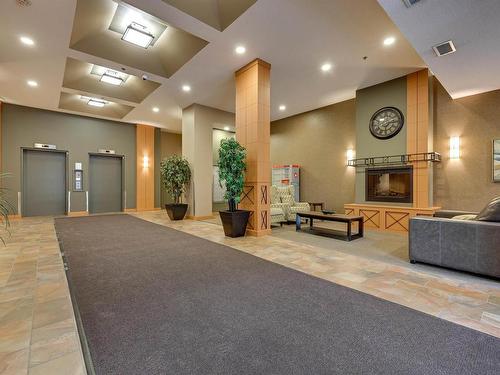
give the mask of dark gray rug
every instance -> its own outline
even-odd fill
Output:
[[[206,240],[126,215],[101,216],[56,219],[56,228],[61,245],[70,268],[69,277],[74,297],[78,305],[96,373],[101,374],[288,374],[500,374],[500,339],[310,276]]]

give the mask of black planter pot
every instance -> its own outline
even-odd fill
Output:
[[[245,235],[247,225],[250,213],[250,211],[242,210],[237,210],[233,212],[229,211],[221,211],[219,212],[223,226],[225,235],[229,237],[240,237]]]
[[[185,217],[186,211],[187,213],[188,204],[179,203],[177,204],[173,203],[175,204],[165,204],[165,207],[168,215],[171,220],[181,220]]]

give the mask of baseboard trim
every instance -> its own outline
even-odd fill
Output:
[[[156,208],[152,208],[136,209],[137,208],[131,209],[125,209],[125,212],[141,212],[154,211],[158,211],[162,209],[158,207],[154,207]]]
[[[214,218],[214,215],[200,216],[187,215],[186,218],[187,219],[198,221],[212,219]]]
[[[87,216],[90,214],[86,211],[71,211],[73,212],[68,212],[67,216],[70,217],[74,217]]]
[[[246,232],[247,235],[255,237],[260,237],[264,236],[269,235],[272,233],[272,229],[268,229],[256,231],[256,230],[247,229]]]

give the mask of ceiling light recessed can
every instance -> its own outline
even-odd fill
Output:
[[[286,106],[284,105],[280,105],[279,108],[280,111],[285,111],[286,110]]]
[[[191,91],[191,87],[188,85],[184,85],[183,84],[182,89],[184,92],[189,92]]]
[[[37,87],[38,85],[38,83],[36,81],[32,80],[28,80],[27,83],[30,87]]]
[[[394,44],[396,40],[395,37],[391,37],[393,36],[389,37],[388,37],[384,39],[383,43],[386,47],[387,46]]]
[[[157,107],[153,107],[152,110],[153,112],[158,113],[159,112],[159,108]]]
[[[35,44],[33,39],[30,38],[25,36],[21,36],[20,39],[20,41],[24,44],[29,46],[33,46]]]
[[[244,54],[246,52],[246,48],[243,46],[240,45],[236,47],[235,50],[236,53],[242,55],[240,54]]]
[[[121,39],[131,43],[144,48],[148,48],[154,40],[154,36],[148,32],[146,27],[136,23],[132,22],[126,29]]]
[[[324,72],[327,72],[331,70],[332,68],[332,64],[330,63],[325,63],[321,66],[321,70]]]

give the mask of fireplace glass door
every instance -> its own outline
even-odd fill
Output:
[[[366,201],[381,202],[408,203],[412,203],[412,189],[413,185],[412,180],[412,166],[408,167],[373,169],[367,169],[365,172],[366,177],[365,181],[366,193]]]

